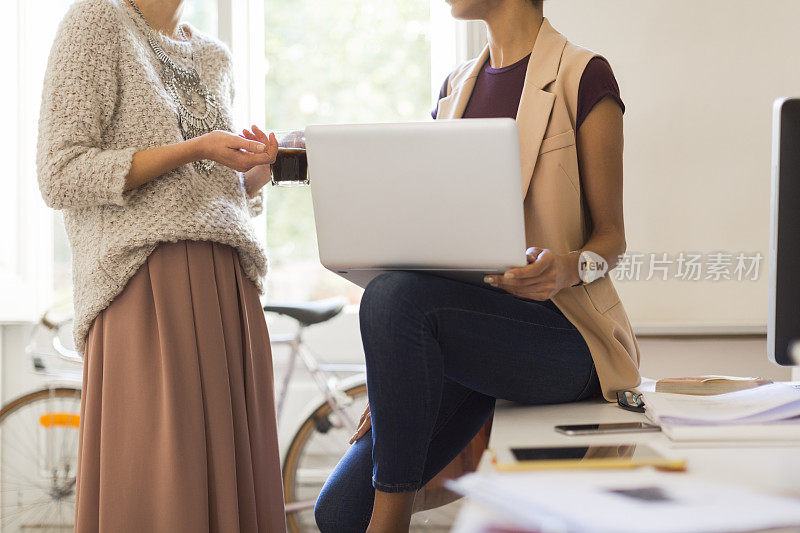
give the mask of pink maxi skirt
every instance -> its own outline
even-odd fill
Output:
[[[255,285],[244,275],[234,248],[211,242],[184,241],[159,245],[112,303],[96,317],[87,337],[80,428],[76,532],[285,532],[285,520],[273,390],[273,374],[268,332]]]

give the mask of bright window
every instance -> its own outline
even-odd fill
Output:
[[[312,123],[370,122],[414,120],[429,120],[431,107],[431,13],[429,0],[338,0],[334,2],[322,2],[318,0],[266,1],[266,127],[273,129],[301,129]],[[267,239],[271,262],[268,297],[273,300],[307,300],[345,293],[354,302],[360,298],[360,289],[327,271],[319,264],[310,193],[308,188],[271,188],[267,189]]]
[[[201,30],[224,40],[233,51],[237,92],[234,114],[239,127],[255,122],[271,129],[302,128],[313,122],[337,122],[426,120],[441,81],[463,55],[457,31],[444,0],[394,0],[322,2],[311,0],[194,0],[185,3],[183,18]],[[8,31],[0,33],[0,49],[5,63],[17,74],[0,88],[0,97],[16,104],[9,107],[8,127],[0,132],[0,151],[7,168],[1,178],[4,192],[0,200],[0,322],[30,320],[49,307],[61,315],[72,312],[71,256],[61,214],[45,207],[38,190],[35,165],[38,115],[43,76],[52,41],[59,23],[74,0],[11,0],[7,6]],[[269,227],[268,245],[272,263],[268,298],[301,300],[345,293],[356,302],[361,291],[319,266],[309,189],[268,189],[268,225],[263,216],[255,220],[257,232],[264,238]]]
[[[184,3],[184,8],[183,19],[202,31],[213,36],[218,36],[218,4],[217,0],[192,0]]]

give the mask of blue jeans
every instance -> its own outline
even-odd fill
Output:
[[[590,352],[580,333],[552,302],[525,300],[500,291],[418,273],[394,272],[381,275],[368,284],[361,303],[360,321],[367,366],[367,384],[373,430],[351,446],[322,489],[315,508],[316,523],[322,532],[364,532],[370,520],[375,489],[385,492],[417,491],[453,460],[483,426],[493,410],[496,397],[524,404],[552,404],[576,401],[599,393],[599,386]]]

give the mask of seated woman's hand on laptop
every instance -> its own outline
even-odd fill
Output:
[[[244,184],[248,197],[254,197],[270,179],[271,163],[275,161],[278,151],[278,142],[273,132],[268,135],[256,126],[254,124],[250,130],[246,129],[243,130],[241,137],[250,140],[257,141],[267,146],[266,152],[270,157],[270,164],[259,165],[251,169],[244,174]]]
[[[490,275],[485,277],[485,282],[521,298],[542,301],[548,300],[562,289],[573,285],[579,281],[578,272],[578,254],[556,254],[548,249],[534,248],[526,250],[528,265],[524,267],[509,270],[503,275]]]

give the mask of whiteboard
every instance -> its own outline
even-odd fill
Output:
[[[665,282],[659,269],[649,282],[645,271],[638,281],[620,281],[616,283],[634,326],[640,331],[763,331],[767,315],[772,103],[778,97],[800,95],[800,2],[793,0],[746,1],[742,0],[602,0],[546,0],[545,13],[555,27],[575,43],[603,53],[614,67],[627,108],[625,119],[625,208],[628,251],[646,254],[641,261],[649,266],[651,252],[673,261],[682,253],[700,253],[702,265],[726,265],[726,258],[710,257],[712,253],[744,254],[750,268],[757,253],[763,256],[757,281],[750,281],[753,271],[740,282],[734,274],[735,256],[728,270],[733,280],[702,279],[698,281],[676,278],[677,266],[674,262]]]

